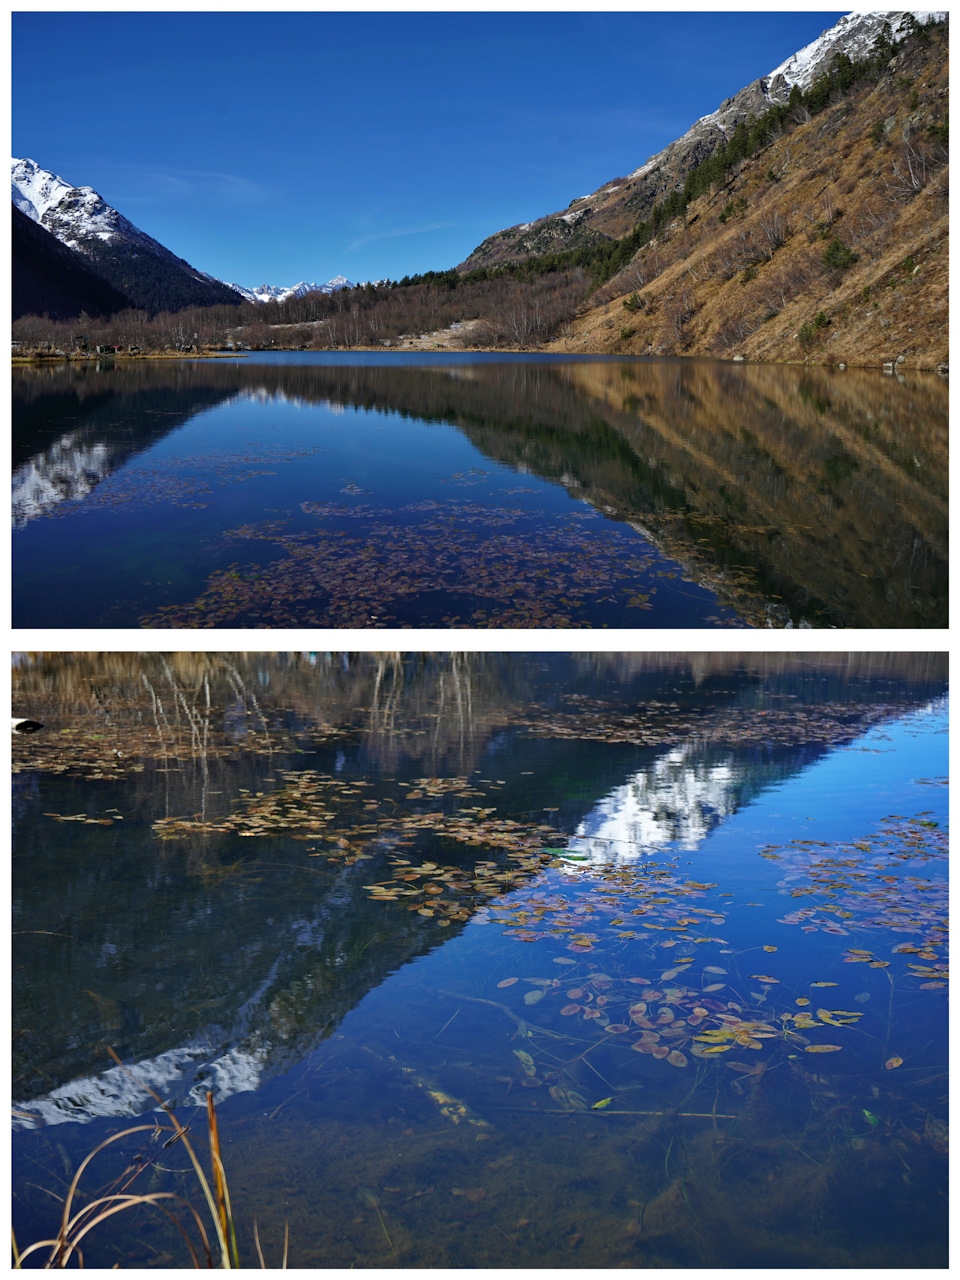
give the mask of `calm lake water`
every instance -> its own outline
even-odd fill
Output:
[[[25,627],[788,627],[941,627],[947,625],[947,386],[937,377],[698,361],[489,355],[271,353],[227,360],[17,369],[14,373],[14,625]]]
[[[15,704],[45,723],[42,732],[14,739],[14,1221],[19,1248],[54,1234],[70,1178],[96,1145],[138,1123],[149,1127],[103,1149],[81,1177],[79,1206],[113,1191],[178,1191],[204,1210],[187,1155],[145,1085],[172,1105],[204,1160],[205,1096],[212,1090],[242,1261],[256,1267],[255,1220],[268,1264],[278,1265],[288,1224],[291,1266],[383,1268],[910,1268],[947,1266],[946,655],[368,654],[46,654],[15,669]],[[140,1209],[103,1222],[83,1240],[86,1266],[188,1266],[186,1245],[158,1213]]]

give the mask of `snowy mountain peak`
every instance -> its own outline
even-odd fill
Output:
[[[12,159],[12,201],[30,218],[44,227],[70,248],[83,249],[84,241],[92,238],[107,242],[118,239],[140,245],[145,250],[174,261],[180,261],[159,243],[138,228],[111,206],[90,186],[76,187],[50,171],[44,170],[32,159]]]
[[[12,197],[15,206],[69,249],[81,254],[95,273],[108,282],[135,305],[155,311],[161,309],[177,310],[185,306],[237,302],[236,295],[217,281],[205,276],[125,218],[90,186],[77,187],[28,158],[11,159]]]

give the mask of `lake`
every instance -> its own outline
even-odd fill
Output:
[[[942,627],[947,625],[947,385],[934,375],[636,358],[278,352],[225,360],[63,364],[13,370],[13,621],[17,627],[81,628],[198,627],[491,628]]]
[[[212,1093],[242,1264],[257,1266],[255,1225],[267,1263],[278,1267],[288,1230],[290,1266],[336,1268],[944,1268],[947,1264],[947,723],[946,654],[367,654],[309,653],[31,654],[14,665],[14,706],[45,726],[14,738],[13,955],[14,1226],[19,1249],[56,1234],[63,1198],[84,1157],[112,1137],[81,1174],[75,1209],[102,1195],[177,1193],[207,1215],[185,1142],[208,1169],[205,1105]],[[137,1207],[99,1223],[82,1241],[85,1266],[189,1266],[185,1241],[157,1210]],[[161,1099],[189,1132],[178,1140]]]

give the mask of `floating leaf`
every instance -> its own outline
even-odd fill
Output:
[[[700,1048],[700,1056],[705,1056],[711,1054],[715,1054],[728,1051],[733,1046],[726,1044],[716,1044]]]
[[[840,1051],[841,1046],[826,1044],[813,1044],[805,1046],[805,1051],[813,1053],[825,1053],[829,1052]]]
[[[524,1003],[529,1006],[537,1003],[543,999],[545,993],[543,989],[535,989],[524,994]]]
[[[597,1110],[605,1108],[611,1104],[613,1100],[611,1096],[594,1103],[591,1109]]]
[[[706,992],[713,992],[721,990],[727,985],[723,983],[715,983],[703,987],[702,990]]]
[[[724,968],[717,966],[709,965],[704,967],[704,972],[713,974],[722,975],[728,974],[728,971]]]
[[[810,984],[813,987],[829,987],[836,986],[839,984],[835,982],[823,981],[817,981]]]
[[[764,945],[762,949],[766,952],[773,952],[777,951],[778,947],[771,945]]]
[[[518,982],[518,978],[514,977],[510,977],[505,979],[504,979],[497,983],[498,988],[505,988],[513,985]]]
[[[667,1057],[667,1061],[677,1067],[684,1067],[689,1063],[687,1058],[680,1050],[672,1050]]]
[[[573,1003],[563,1006],[560,1010],[560,1016],[572,1016],[580,1011],[580,1005]]]
[[[802,1006],[806,1006],[811,1003],[809,999],[805,997],[798,997],[795,1002],[798,1005]]]
[[[889,1070],[897,1068],[903,1064],[903,1059],[897,1056],[892,1056],[884,1064],[885,1068]]]
[[[757,974],[751,974],[750,976],[762,982],[773,983],[778,983],[779,979],[767,975]]]

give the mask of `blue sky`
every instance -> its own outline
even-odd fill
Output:
[[[493,231],[565,208],[570,201],[637,167],[735,91],[769,71],[836,21],[842,12],[282,12],[212,12],[22,12],[13,14],[13,151],[77,185],[89,185],[145,231],[200,269],[247,286],[327,279],[340,272],[356,282],[454,266]]]

